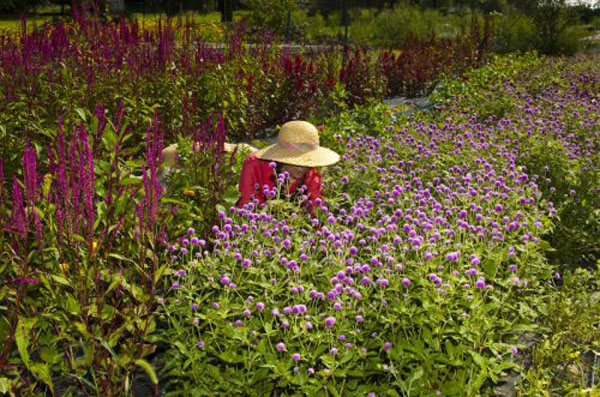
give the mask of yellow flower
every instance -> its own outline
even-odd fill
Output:
[[[66,273],[69,269],[69,265],[66,263],[62,263],[60,264],[61,270],[64,272],[62,273]]]
[[[51,186],[52,180],[52,174],[48,174],[50,173],[44,175],[44,180],[42,189],[43,191],[44,196],[47,196],[49,192]]]
[[[190,189],[184,189],[183,192],[184,195],[190,197],[195,197],[195,191],[194,191]]]

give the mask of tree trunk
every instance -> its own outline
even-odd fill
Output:
[[[218,0],[218,6],[219,10],[221,13],[221,22],[232,22],[233,20],[233,14],[232,1],[230,0]]]

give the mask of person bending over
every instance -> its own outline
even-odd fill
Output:
[[[314,207],[319,199],[322,199],[322,177],[315,167],[332,165],[339,161],[340,157],[337,153],[329,149],[319,146],[319,130],[312,124],[305,121],[295,120],[283,124],[278,134],[276,143],[262,149],[249,154],[242,167],[239,184],[240,197],[235,205],[241,208],[255,198],[261,203],[265,203],[267,199],[277,188],[277,175],[287,176],[287,189],[286,196],[293,197],[297,194],[307,193],[306,204],[310,213],[314,215]]]

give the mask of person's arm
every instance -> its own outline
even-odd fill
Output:
[[[315,202],[318,197],[322,200],[322,175],[314,169],[310,169],[307,173],[304,181],[307,188],[308,197],[310,201],[308,208],[309,212],[314,215],[314,207],[316,206]]]
[[[244,162],[240,175],[239,187],[240,197],[236,203],[236,207],[242,207],[247,203],[251,201],[253,193],[260,201],[260,186],[255,195],[255,184],[259,182],[259,164],[257,159],[253,155],[249,155]]]

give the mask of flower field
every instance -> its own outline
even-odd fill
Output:
[[[276,388],[290,392],[366,395],[371,392],[385,395],[476,394],[487,389],[513,367],[521,347],[518,334],[537,330],[547,304],[544,298],[562,276],[543,257],[549,245],[543,238],[558,222],[558,209],[549,198],[563,182],[553,183],[548,166],[534,174],[529,145],[559,142],[570,168],[596,181],[590,195],[597,215],[599,125],[597,71],[589,60],[574,63],[560,60],[564,80],[549,83],[538,103],[532,98],[527,85],[537,88],[539,71],[519,82],[524,92],[508,87],[500,93],[493,85],[479,87],[512,104],[516,111],[482,122],[473,114],[482,103],[470,104],[466,97],[459,108],[450,95],[456,87],[447,87],[449,104],[440,107],[441,116],[391,124],[380,130],[347,131],[341,135],[333,124],[329,130],[344,158],[328,172],[328,189],[339,193],[321,204],[321,216],[311,220],[271,203],[266,214],[250,208],[220,212],[220,222],[212,228],[211,251],[191,231],[171,247],[174,272],[170,291],[160,298],[160,314],[171,327],[167,340],[183,341],[171,350],[166,368],[178,386],[203,384],[226,394],[242,393],[250,386],[259,394],[270,394]],[[515,68],[502,61],[486,70],[496,73],[501,65],[512,79],[543,65],[543,59],[532,59]],[[570,72],[590,73],[579,78],[592,89],[577,90]],[[573,119],[573,109],[578,108],[579,116]],[[550,142],[540,141],[548,133]],[[536,113],[537,119],[522,115]]]
[[[166,25],[139,31],[135,22],[110,25],[76,16],[76,22],[0,38],[0,138],[0,341],[0,393],[11,395],[444,395],[492,395],[505,385],[525,396],[598,392],[596,354],[600,347],[598,333],[600,202],[600,63],[597,55],[550,59],[534,55],[491,57],[474,31],[463,41],[422,41],[398,53],[357,51],[292,56],[268,46],[245,48],[241,30],[222,51],[204,45],[191,27]],[[313,216],[279,195],[287,176],[283,173],[268,205],[233,208],[243,153],[224,154],[223,143],[252,138],[265,128],[297,116],[325,124],[320,143],[342,154],[341,162],[323,170],[325,195]],[[389,110],[378,101],[386,94],[430,93],[434,108],[410,114]],[[179,158],[167,176],[160,152],[173,141],[179,143]]]

